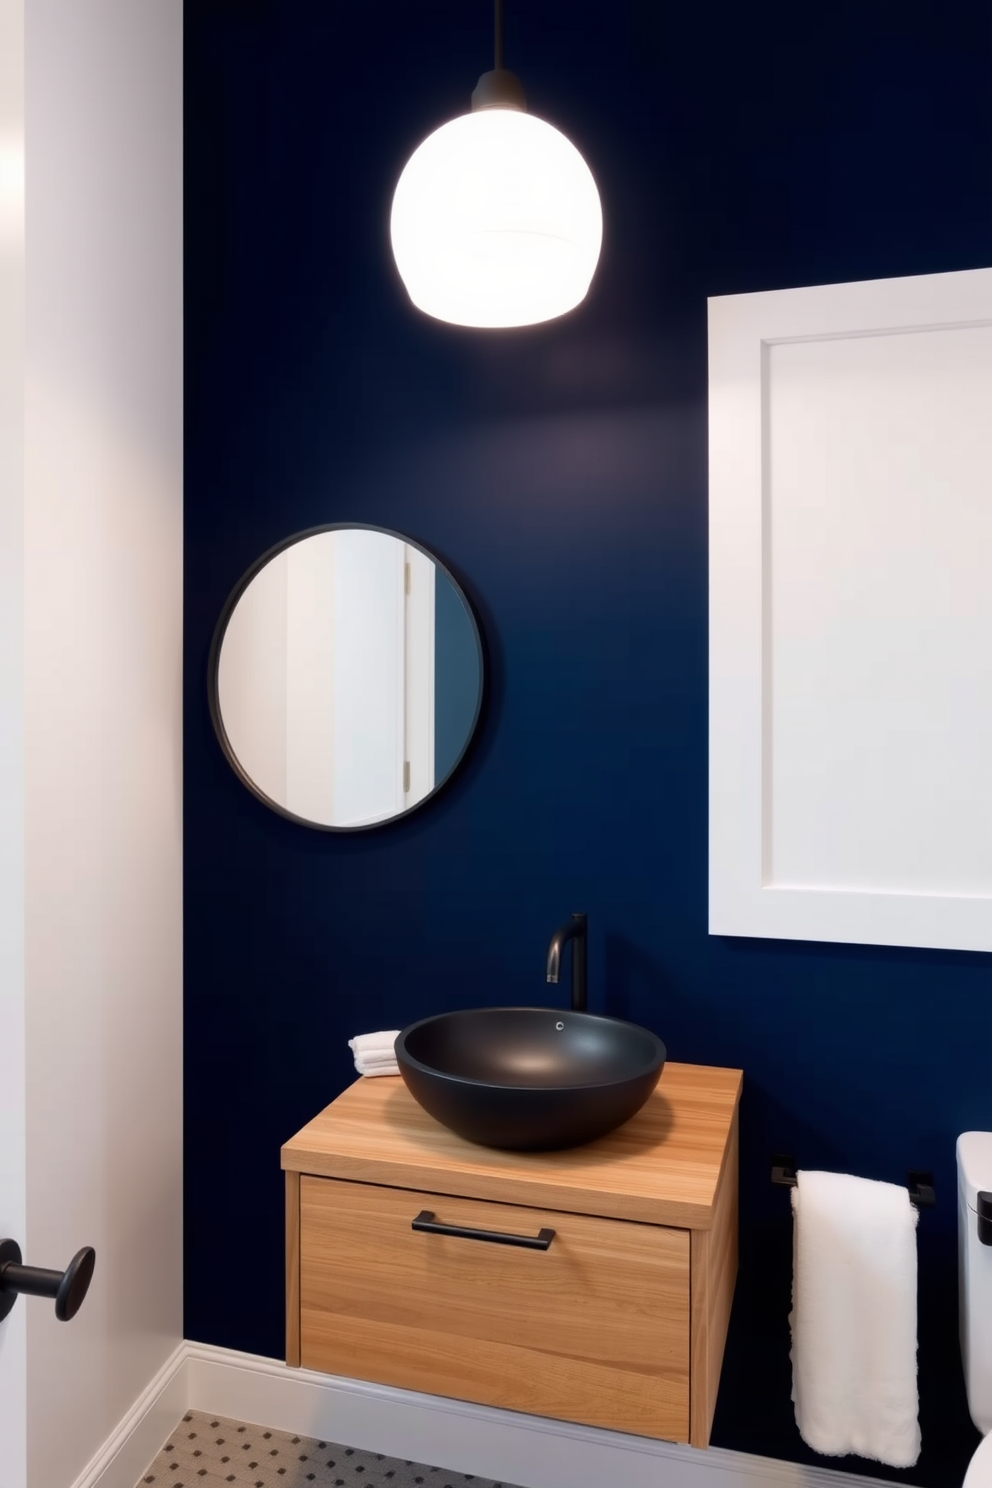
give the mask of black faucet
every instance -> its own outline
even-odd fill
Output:
[[[548,947],[546,975],[548,983],[558,984],[561,951],[567,941],[572,940],[572,976],[571,1003],[573,1011],[583,1012],[587,1011],[587,913],[573,913],[570,919],[555,932]]]

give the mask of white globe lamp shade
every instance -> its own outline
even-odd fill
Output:
[[[436,130],[414,152],[401,175],[393,199],[390,229],[395,263],[413,304],[429,315],[457,325],[492,328],[530,325],[554,318],[576,307],[585,297],[598,262],[602,237],[602,210],[594,178],[580,153],[560,131],[517,107],[487,107],[455,119]]]

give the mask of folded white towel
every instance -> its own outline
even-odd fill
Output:
[[[800,1171],[792,1195],[794,1218],[794,1258],[792,1328],[793,1399],[797,1424],[805,1442],[816,1451],[830,1456],[854,1453],[898,1468],[914,1465],[920,1452],[917,1374],[917,1295],[916,1212],[904,1187],[834,1173]]]
[[[359,1073],[366,1076],[399,1075],[399,1068],[395,1055],[395,1041],[400,1030],[388,1030],[356,1036],[348,1041],[349,1047],[353,1051],[355,1066]]]
[[[359,1054],[373,1053],[385,1051],[392,1055],[395,1047],[395,1043],[400,1031],[399,1029],[381,1031],[358,1035],[348,1041],[350,1047],[354,1053]]]

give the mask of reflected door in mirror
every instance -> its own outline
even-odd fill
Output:
[[[463,754],[478,717],[482,679],[479,634],[463,594],[445,570],[419,546],[380,529],[337,526],[291,540],[249,573],[229,602],[211,670],[213,713],[222,745],[245,782],[269,804],[299,820],[318,826],[351,829],[379,824],[419,805],[448,776]]]

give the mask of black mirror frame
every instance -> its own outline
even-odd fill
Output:
[[[432,550],[406,534],[370,523],[336,522],[312,527],[293,534],[270,547],[246,570],[229,594],[214,628],[207,662],[207,693],[210,716],[221,751],[237,777],[256,799],[285,819],[314,830],[339,833],[369,832],[403,821],[433,800],[458,774],[478,733],[487,691],[486,656],[479,617],[463,586]],[[310,537],[337,530],[380,532],[416,549],[429,559],[450,583],[461,600],[472,625],[479,668],[479,688],[473,718],[461,751],[442,781],[410,807],[378,822],[352,826],[338,826],[317,822],[293,813],[275,801],[259,788],[243,768],[233,748],[222,719],[219,700],[219,668],[222,645],[230,619],[242,595],[258,573],[281,552]]]

